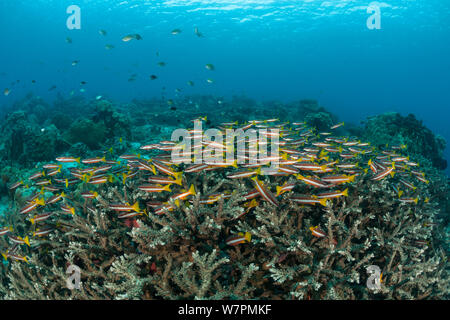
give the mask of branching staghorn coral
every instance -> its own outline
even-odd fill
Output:
[[[62,205],[50,205],[56,216],[49,221],[54,230],[44,237],[32,236],[30,247],[21,244],[17,252],[28,256],[29,263],[8,259],[8,266],[4,267],[0,293],[7,299],[447,299],[449,290],[449,276],[438,205],[433,198],[433,182],[420,185],[417,199],[401,198],[392,186],[392,179],[374,180],[374,175],[360,169],[358,178],[347,176],[346,193],[320,204],[314,196],[311,203],[301,204],[292,196],[298,193],[316,195],[316,190],[298,177],[279,175],[261,177],[261,185],[269,191],[289,183],[296,183],[294,191],[278,194],[276,205],[267,200],[261,192],[251,202],[249,196],[259,184],[249,179],[229,179],[226,175],[235,172],[231,165],[198,172],[183,172],[188,166],[180,166],[166,178],[174,180],[169,191],[158,185],[160,192],[145,192],[140,186],[150,178],[158,175],[148,166],[159,163],[126,155],[146,169],[141,170],[118,166],[84,199],[81,194],[89,188],[89,179],[81,174],[81,182],[72,187],[65,181],[69,193],[62,198],[63,205],[75,208],[73,214],[65,212]],[[380,289],[372,290],[367,287],[367,268],[374,264],[383,271]],[[67,289],[68,265],[77,265],[81,270],[80,289]],[[23,236],[27,231],[38,231],[22,214],[16,214],[13,227]],[[119,203],[131,217],[124,218],[110,205]],[[157,212],[152,206],[155,201],[165,209]],[[231,245],[230,238],[237,237],[239,244]],[[165,192],[186,197],[169,198]],[[426,177],[431,181],[439,181],[431,174]],[[250,241],[239,233],[252,235]],[[323,165],[319,167],[322,175]]]

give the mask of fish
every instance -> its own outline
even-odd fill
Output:
[[[276,196],[278,196],[286,192],[291,191],[295,188],[296,184],[297,183],[287,183],[287,182],[282,186],[276,186]]]
[[[161,61],[156,64],[161,67],[162,67],[166,66],[166,63],[162,61]]]
[[[9,257],[11,260],[20,261],[26,261],[24,262],[29,263],[27,258],[26,256],[22,256],[10,253],[2,253],[2,255],[6,261]]]
[[[338,191],[340,190],[329,192],[320,193],[316,195],[318,199],[320,199],[327,198],[325,199],[335,198],[343,196],[348,196],[348,188],[343,191]]]
[[[0,229],[0,236],[7,235],[13,231],[13,227],[11,226],[7,227],[4,227]]]
[[[306,177],[299,174],[296,174],[297,179],[301,180],[305,183],[309,185],[311,185],[317,188],[327,188],[331,186],[332,186],[318,179],[317,179],[310,177]]]
[[[152,80],[156,80],[158,77],[157,76],[152,74],[151,76],[150,74],[150,79]]]
[[[339,127],[344,126],[344,122],[340,122],[342,123],[339,123],[330,127],[331,131],[332,130],[339,128]]]
[[[249,232],[245,232],[245,234],[241,232],[240,231],[237,235],[233,235],[228,237],[225,241],[226,244],[232,246],[234,246],[240,244],[247,243],[251,242],[251,235]]]
[[[394,171],[395,167],[393,164],[392,167],[388,167],[388,168],[382,171],[371,178],[372,180],[379,181],[383,179],[390,174],[393,178],[394,174]]]
[[[37,236],[42,237],[47,235],[53,231],[55,230],[55,228],[49,226],[45,227],[36,229],[37,230],[33,232],[33,236],[35,237]]]
[[[213,64],[208,63],[208,64],[205,65],[205,68],[209,70],[215,70],[215,68]]]
[[[320,229],[319,228],[318,226],[312,227],[312,225],[309,229],[311,232],[313,236],[320,238],[322,238],[326,236],[325,232]]]
[[[130,211],[141,212],[141,210],[139,206],[139,202],[137,200],[133,205],[125,204],[117,204],[119,203],[113,204],[109,204],[109,209],[116,211]]]
[[[79,157],[77,158],[65,156],[61,156],[63,157],[57,157],[55,160],[59,162],[66,163],[71,163],[75,162],[80,163],[80,159]]]
[[[101,29],[100,28],[99,33],[100,35],[105,36],[107,35],[107,32],[105,30]]]
[[[256,177],[251,178],[253,181],[256,189],[262,197],[262,198],[270,203],[275,206],[278,206],[279,204],[275,197],[270,191],[269,189],[265,187],[265,185]]]
[[[61,210],[66,213],[71,213],[69,214],[75,215],[75,208],[70,206],[66,204],[64,204],[60,206]]]
[[[320,199],[316,199],[318,198],[314,196],[293,196],[289,198],[294,202],[295,202],[303,204],[311,204],[315,205],[317,203],[321,204],[323,206],[327,206],[327,198]]]
[[[194,86],[194,82],[190,80],[186,82],[188,83],[187,84],[190,86]]]
[[[142,40],[142,37],[138,34],[131,34],[124,36],[122,39],[122,41],[127,42],[133,40],[133,39],[138,40]]]
[[[99,196],[98,192],[94,191],[86,191],[81,193],[81,196],[86,199],[94,199],[98,197]]]
[[[10,94],[11,90],[12,89],[6,88],[5,88],[3,92],[5,96],[8,96]]]
[[[194,30],[195,35],[197,35],[199,37],[204,37],[202,33],[200,32],[199,31],[198,27],[195,27]]]
[[[13,243],[20,244],[28,244],[26,245],[30,246],[29,238],[27,235],[25,238],[19,237],[21,236],[16,236],[9,234],[8,233],[8,237]]]
[[[110,50],[115,48],[115,46],[111,44],[106,44],[105,47],[106,50]]]
[[[170,185],[160,186],[161,185],[145,184],[147,185],[142,185],[138,186],[138,189],[143,191],[152,193],[155,192],[159,192],[166,191],[171,192]]]
[[[75,66],[81,61],[77,60],[73,60],[71,63],[72,66]]]
[[[72,43],[72,39],[70,37],[66,37],[66,42],[70,44]]]
[[[181,29],[175,28],[177,29],[173,29],[171,32],[172,35],[176,35],[181,33],[182,32]]]
[[[29,220],[32,224],[36,224],[34,223],[39,222],[44,221],[48,219],[56,213],[54,212],[46,212],[34,216],[34,217],[29,219]]]

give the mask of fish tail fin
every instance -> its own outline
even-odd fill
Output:
[[[247,242],[251,242],[251,236],[250,232],[246,232],[245,234],[245,238]]]
[[[140,212],[139,202],[137,200],[132,207],[133,210],[137,212]]]
[[[395,173],[396,172],[392,171],[390,173],[391,177],[394,177]]]
[[[170,185],[167,185],[163,187],[164,192],[165,191],[167,191],[171,192]]]
[[[401,190],[399,190],[398,194],[399,198],[403,195],[403,191]]]
[[[75,162],[80,163],[80,157],[74,159],[77,161]]]
[[[35,223],[34,220],[35,222],[34,218],[31,218],[30,221],[33,225]]]
[[[197,195],[196,194],[195,188],[193,184],[192,183],[189,189],[189,193],[193,195]]]
[[[342,193],[344,196],[348,197],[348,189],[349,188],[345,189]]]
[[[24,239],[23,237],[24,242],[29,246],[30,246],[29,238],[27,235]]]
[[[279,196],[281,194],[282,188],[281,186],[276,186],[276,196]]]
[[[321,201],[319,201],[322,206],[326,206],[327,204],[327,199],[325,198],[321,199],[319,200]]]
[[[414,200],[415,204],[419,203],[418,202],[418,200],[417,196]]]
[[[5,260],[7,260],[8,257],[7,254],[3,253],[1,253]]]

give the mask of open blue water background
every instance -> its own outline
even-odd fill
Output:
[[[68,97],[72,90],[90,97],[101,95],[122,102],[161,96],[164,86],[166,96],[176,96],[175,89],[180,88],[182,94],[213,94],[227,98],[235,94],[244,94],[257,100],[277,99],[285,102],[306,98],[314,99],[344,120],[357,123],[368,116],[395,110],[405,115],[413,113],[435,132],[445,137],[450,143],[450,0],[403,0],[378,2],[381,11],[381,30],[368,30],[366,22],[370,15],[366,9],[372,1],[350,0],[321,1],[217,0],[190,1],[40,0],[1,0],[0,5],[0,86],[13,88],[9,96],[0,95],[0,107],[10,105],[30,92],[52,101],[58,93]],[[70,30],[66,28],[67,7],[73,4],[81,8],[81,30]],[[130,33],[139,33],[144,40],[124,42],[120,39]],[[215,71],[205,69],[205,63],[214,63]],[[86,81],[85,92],[80,93],[80,81]],[[194,32],[195,26],[205,37],[198,37]],[[152,73],[159,77],[154,82],[148,78]],[[132,74],[136,74],[136,82],[127,81]],[[106,51],[105,44],[115,45],[114,49]],[[180,34],[172,35],[171,30],[182,29]],[[107,31],[106,37],[99,34],[100,28]],[[159,61],[167,62],[165,67],[156,66]],[[190,87],[185,83],[193,80],[196,86]],[[215,79],[213,84],[206,83],[207,78]],[[75,66],[70,65],[73,60],[81,61]],[[66,37],[73,39],[71,44],[66,43]],[[450,160],[450,153],[447,149],[446,157]],[[48,91],[53,84],[58,88]],[[17,79],[20,83],[10,86]]]

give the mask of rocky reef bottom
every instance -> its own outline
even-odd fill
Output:
[[[448,164],[443,157],[446,141],[435,135],[412,115],[389,113],[370,118],[361,126],[347,124],[313,100],[284,103],[273,101],[261,103],[241,96],[228,100],[211,96],[191,96],[170,100],[158,99],[119,104],[104,99],[60,98],[51,106],[38,97],[28,96],[3,112],[0,124],[0,176],[0,247],[4,260],[0,267],[0,297],[4,299],[417,299],[449,299],[448,237],[450,193],[448,178],[442,173]],[[260,171],[267,166],[267,160],[252,166],[248,163],[192,164],[174,163],[170,156],[175,147],[170,140],[173,130],[184,129],[194,138],[193,120],[200,121],[204,129],[277,129],[281,166],[269,175]],[[77,288],[70,288],[66,271],[72,267],[80,271],[80,282]],[[214,149],[228,150],[230,144],[218,143]],[[199,159],[199,153],[192,152],[188,160]],[[208,143],[203,143],[200,153],[205,154]],[[264,139],[264,144],[273,137],[267,132]]]

